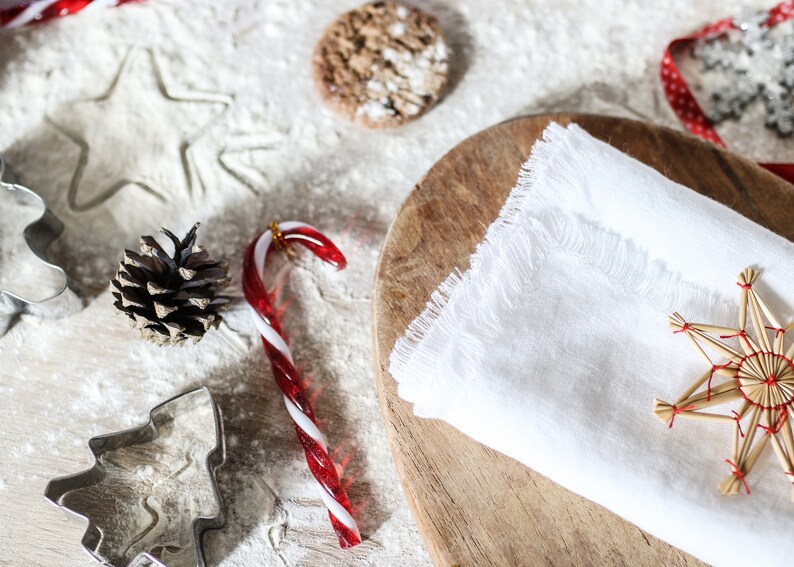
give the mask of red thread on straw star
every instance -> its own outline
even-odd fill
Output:
[[[738,329],[688,322],[676,312],[668,319],[674,333],[685,333],[709,367],[673,404],[658,400],[654,402],[654,414],[671,428],[676,416],[685,412],[688,419],[731,423],[734,429],[733,454],[726,462],[732,466],[732,474],[718,485],[723,494],[735,494],[743,488],[748,495],[750,488],[747,478],[766,446],[771,445],[785,475],[790,476],[794,473],[794,436],[788,409],[794,402],[794,345],[786,349],[785,334],[792,326],[782,325],[754,286],[759,276],[759,272],[748,268],[739,275],[737,284],[741,289]],[[729,415],[700,411],[706,408],[736,402],[742,403],[739,411],[731,410]],[[718,339],[740,338],[737,347]],[[717,373],[727,379],[714,386],[712,382]],[[714,354],[725,360],[718,364],[711,359]],[[749,423],[745,433],[740,422],[744,419]]]
[[[672,416],[670,420],[669,428],[672,428],[674,423],[675,417],[681,413],[695,409],[695,405],[691,405],[683,408],[679,408],[674,405],[672,407]]]
[[[742,417],[734,410],[730,411],[734,416],[734,420],[736,421],[738,432],[741,438],[744,438],[745,436],[741,426],[741,422],[740,421]]]
[[[737,465],[732,461],[729,458],[724,461],[729,464],[732,469],[732,475],[736,477],[740,480],[743,485],[747,495],[751,493],[750,489],[745,477],[741,472]]]

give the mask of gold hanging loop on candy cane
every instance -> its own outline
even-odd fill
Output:
[[[295,256],[291,248],[288,244],[283,234],[280,229],[278,222],[274,221],[270,223],[269,227],[274,245],[277,250],[282,250],[289,260],[293,260]]]

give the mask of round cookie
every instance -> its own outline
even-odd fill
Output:
[[[337,111],[358,123],[375,128],[393,127],[412,120],[424,113],[438,100],[448,80],[448,50],[437,19],[414,7],[391,1],[381,1],[364,5],[342,15],[328,27],[317,45],[313,58],[313,75],[324,99]]]

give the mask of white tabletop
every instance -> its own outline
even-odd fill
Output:
[[[390,457],[374,389],[369,322],[370,289],[379,246],[402,200],[425,171],[455,144],[484,127],[521,114],[559,110],[610,113],[679,127],[658,86],[658,64],[665,45],[673,38],[759,1],[729,0],[638,2],[611,0],[502,1],[475,0],[418,2],[439,17],[454,53],[451,89],[437,107],[414,123],[395,130],[373,132],[351,124],[327,110],[312,83],[310,61],[313,45],[328,22],[357,1],[148,0],[142,3],[81,15],[0,37],[0,148],[23,182],[46,198],[67,228],[53,253],[87,293],[88,307],[76,315],[56,321],[25,318],[0,339],[0,406],[4,424],[0,444],[0,565],[76,566],[93,564],[79,545],[85,525],[43,500],[47,480],[91,466],[88,438],[145,422],[149,408],[191,386],[209,385],[224,413],[229,458],[218,479],[228,510],[228,526],[205,537],[210,565],[421,565],[430,562],[409,512]],[[283,282],[282,299],[288,302],[284,322],[298,366],[305,373],[318,417],[338,461],[347,461],[344,476],[366,542],[354,551],[340,551],[241,298],[239,271],[244,248],[257,231],[275,220],[304,220],[326,231],[347,255],[350,268],[337,274],[305,255],[289,268],[275,268],[270,277]],[[154,234],[161,225],[182,232],[198,219],[203,222],[198,238],[213,255],[230,259],[236,299],[222,326],[196,345],[161,349],[141,341],[114,310],[107,285],[124,248],[135,248],[140,234]],[[749,149],[763,154],[769,146],[756,144]]]

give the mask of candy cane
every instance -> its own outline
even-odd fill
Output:
[[[292,355],[285,341],[283,332],[262,279],[268,252],[272,247],[289,252],[288,244],[292,243],[301,244],[324,261],[341,270],[346,266],[346,259],[333,243],[315,228],[304,223],[292,221],[281,223],[272,223],[269,231],[261,234],[250,243],[245,255],[243,269],[243,286],[246,299],[250,306],[252,318],[261,336],[264,348],[271,362],[274,377],[283,394],[284,403],[293,421],[298,438],[303,448],[311,472],[321,487],[321,495],[342,548],[348,548],[361,544],[361,537],[356,523],[351,514],[349,500],[340,483],[336,468],[328,453],[327,442],[317,426],[315,415],[302,387],[301,378],[294,364]]]
[[[12,7],[6,7],[0,8],[0,29],[12,29],[31,24],[43,22],[52,19],[83,11],[88,12],[99,8],[115,6],[130,2],[136,2],[142,0],[37,0],[32,2],[21,0]]]

